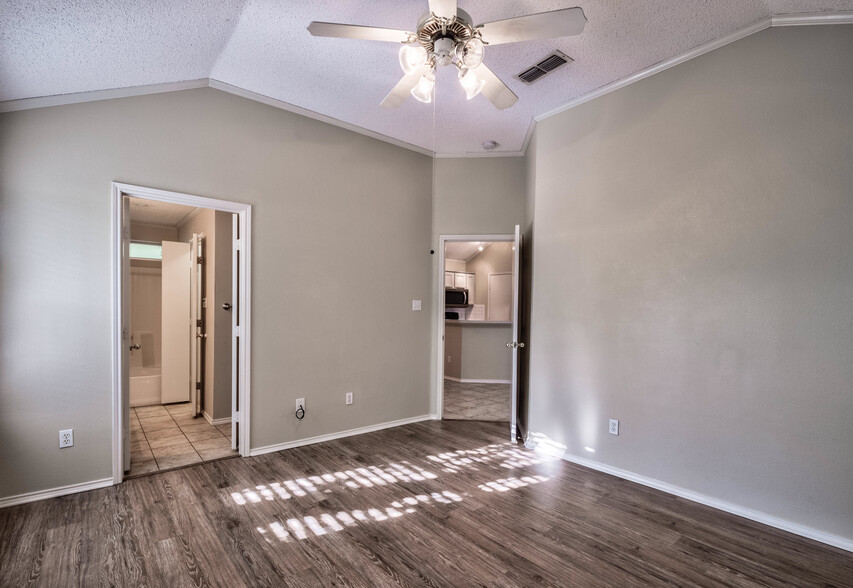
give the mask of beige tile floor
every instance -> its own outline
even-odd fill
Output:
[[[444,379],[443,418],[458,420],[509,421],[510,413],[510,384],[486,384],[462,383]]]
[[[127,477],[145,474],[236,455],[238,452],[231,450],[231,424],[212,426],[203,417],[193,418],[190,403],[181,404],[159,405],[131,408],[130,423],[131,465]]]

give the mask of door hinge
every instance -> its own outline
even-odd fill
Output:
[[[129,338],[129,333],[128,328],[122,328],[122,339],[124,340],[128,340]]]
[[[202,389],[202,383],[200,382],[196,382],[195,389],[199,391],[203,390]]]
[[[196,321],[196,325],[199,329],[200,328],[202,327],[202,319],[197,319]]]
[[[235,411],[233,414],[232,420],[235,422],[239,423],[240,421],[240,413],[239,411]]]
[[[241,244],[241,239],[235,239],[234,242],[234,249],[240,251],[242,243]]]
[[[129,227],[125,226],[123,227],[122,228],[122,239],[125,240],[129,240],[130,238],[130,231]]]
[[[204,263],[204,259],[203,256],[198,256],[196,260],[196,263],[200,265]]]
[[[242,336],[242,330],[240,326],[236,326],[234,329],[234,336],[239,338],[240,337]]]

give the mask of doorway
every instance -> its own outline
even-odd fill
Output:
[[[115,183],[112,189],[114,254],[113,480],[117,484],[127,477],[248,453],[249,349],[249,238],[251,209],[249,205]]]
[[[439,299],[438,335],[437,414],[445,420],[480,420],[504,422],[510,425],[512,440],[518,436],[517,411],[517,370],[518,352],[524,345],[518,342],[518,288],[520,236],[517,228],[515,235],[444,235],[439,238]]]

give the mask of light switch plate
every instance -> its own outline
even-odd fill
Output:
[[[412,300],[412,310],[414,311],[418,311],[422,310],[422,300]]]

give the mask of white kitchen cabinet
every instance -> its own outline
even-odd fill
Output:
[[[454,287],[459,288],[467,288],[467,274],[463,273],[458,273],[454,273]]]
[[[450,288],[454,287],[454,277],[455,273],[446,271],[445,274],[445,286],[446,288]]]

